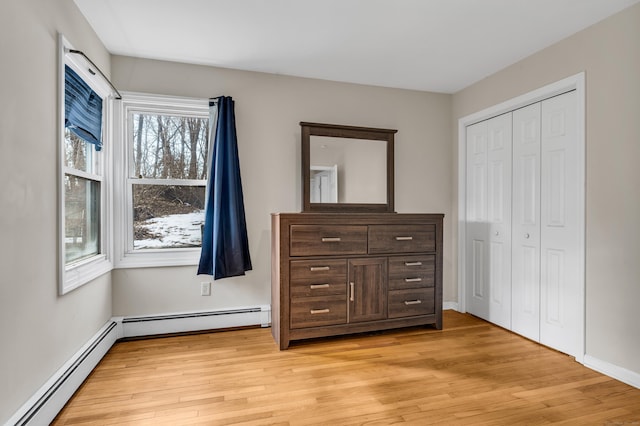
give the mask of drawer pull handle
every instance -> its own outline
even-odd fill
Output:
[[[330,309],[326,308],[324,309],[311,309],[310,312],[311,315],[319,314],[323,314],[331,312],[330,311]]]
[[[404,304],[408,306],[411,305],[421,304],[421,300],[417,299],[419,300],[404,301]]]
[[[350,282],[350,301],[353,302],[354,300],[354,282]]]
[[[409,283],[414,282],[421,282],[422,280],[422,278],[420,277],[416,277],[414,278],[405,278],[405,282]]]
[[[330,267],[328,266],[311,266],[310,269],[311,272],[322,271],[326,271],[330,270]]]
[[[411,236],[397,236],[395,237],[396,241],[409,241],[413,240],[413,237]]]
[[[340,242],[341,240],[341,238],[339,237],[322,237],[321,240],[323,242]]]
[[[330,284],[326,283],[322,284],[314,284],[310,285],[310,289],[312,290],[317,289],[322,289],[329,288]]]
[[[421,261],[418,261],[414,262],[405,262],[404,265],[408,267],[411,266],[422,266],[422,262]]]

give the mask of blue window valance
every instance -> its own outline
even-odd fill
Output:
[[[65,65],[65,127],[85,141],[94,144],[96,151],[101,150],[102,146],[101,132],[102,128],[102,98],[94,91],[90,87],[82,78],[67,65]]]

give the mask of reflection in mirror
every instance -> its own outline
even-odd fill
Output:
[[[315,123],[301,122],[302,186],[302,212],[394,212],[394,136],[397,130]]]
[[[310,189],[311,203],[352,203],[361,204],[365,203],[382,204],[386,203],[387,191],[386,174],[380,172],[386,170],[387,142],[379,140],[351,139],[321,136],[310,136]]]
[[[311,203],[338,203],[338,164],[332,166],[310,165],[310,197]]]

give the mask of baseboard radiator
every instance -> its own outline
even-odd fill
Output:
[[[164,315],[132,317],[122,318],[122,338],[199,331],[258,325],[266,328],[270,323],[270,306],[264,305],[262,306],[223,310],[174,314]]]
[[[4,426],[40,426],[51,422],[117,340],[130,337],[138,337],[251,326],[269,327],[271,318],[271,312],[269,304],[255,307],[161,315],[113,318],[104,326],[17,411]]]

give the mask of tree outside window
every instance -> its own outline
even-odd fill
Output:
[[[158,249],[175,249],[201,246],[201,227],[204,222],[204,210],[206,179],[206,166],[208,153],[209,121],[208,117],[169,115],[144,112],[131,112],[128,122],[131,124],[130,139],[130,148],[132,163],[130,174],[132,219],[133,250]]]

